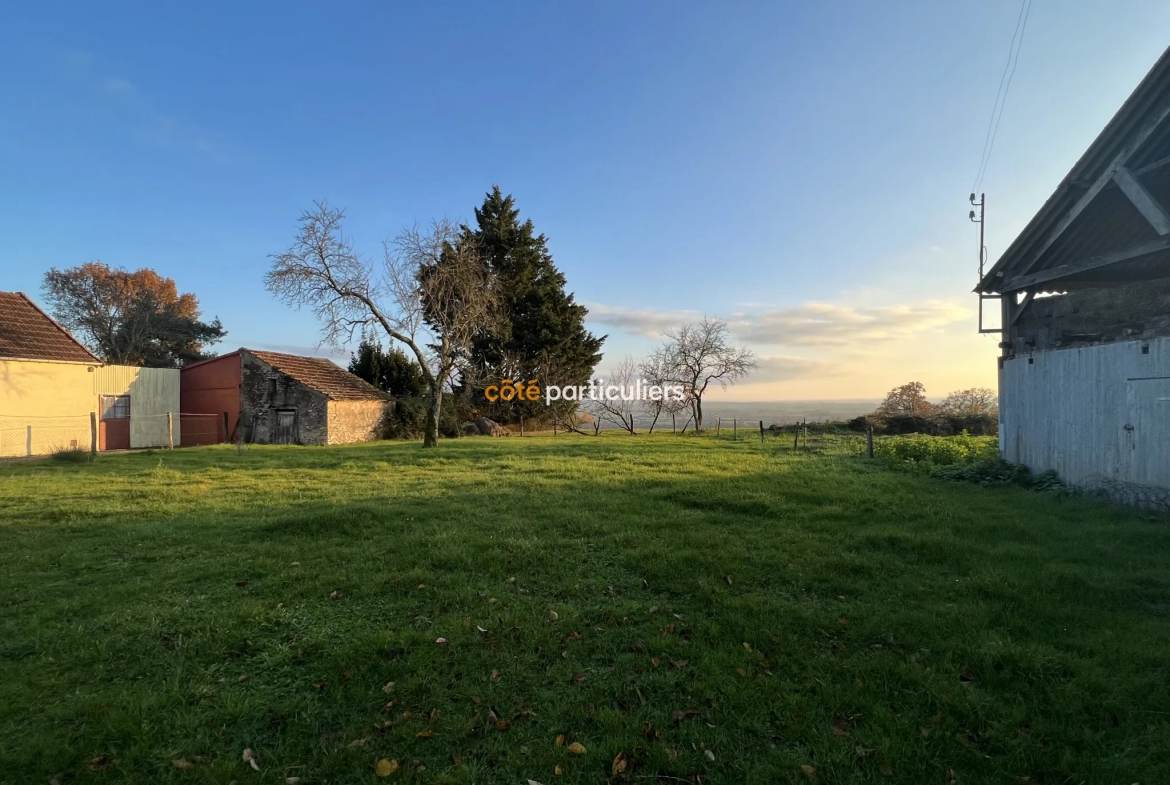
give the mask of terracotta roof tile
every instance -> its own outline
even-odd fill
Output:
[[[246,350],[259,359],[281,372],[309,387],[322,393],[333,400],[387,400],[389,396],[376,387],[343,369],[328,359],[293,355],[264,351]]]
[[[17,359],[93,363],[102,362],[36,305],[25,294],[18,292],[0,292],[0,357]]]

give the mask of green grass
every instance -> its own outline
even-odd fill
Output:
[[[988,489],[890,470],[851,456],[793,452],[789,441],[608,435],[597,438],[466,439],[427,452],[405,442],[340,448],[214,448],[102,457],[90,465],[47,462],[0,467],[0,782],[273,783],[374,782],[379,758],[400,762],[392,781],[419,783],[701,782],[706,783],[1170,783],[1170,530],[1167,517],[1009,488]],[[554,743],[560,735],[587,748],[577,755]],[[260,773],[241,760],[244,748],[255,750]],[[610,774],[619,752],[629,760],[624,774]]]

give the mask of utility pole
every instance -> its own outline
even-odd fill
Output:
[[[972,206],[978,209],[978,218],[975,209],[969,211],[969,220],[979,225],[978,270],[979,282],[983,280],[987,255],[985,241],[985,214],[986,198],[984,193],[980,193],[978,202],[975,194],[971,193],[968,200]],[[985,328],[983,319],[984,313],[984,304],[985,300],[1001,299],[1001,295],[989,295],[980,290],[978,294],[979,299],[978,318],[978,330],[979,334],[998,333],[1002,332],[1002,328]]]

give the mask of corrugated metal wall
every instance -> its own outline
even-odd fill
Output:
[[[174,446],[180,446],[181,434],[179,413],[180,391],[180,371],[176,369],[143,368],[116,365],[99,367],[94,374],[94,394],[99,395],[131,395],[130,448],[168,446],[170,439],[168,432],[168,412],[171,416]]]
[[[1000,374],[1001,451],[1006,460],[1026,465],[1036,473],[1054,469],[1066,483],[1090,485],[1100,480],[1170,488],[1170,337],[1017,355],[1004,361]]]

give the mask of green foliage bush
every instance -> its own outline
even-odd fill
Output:
[[[897,467],[930,469],[934,467],[973,463],[977,461],[998,459],[998,439],[994,437],[980,437],[963,433],[956,436],[939,437],[918,435],[885,437],[874,441],[874,456],[885,463]]]
[[[1069,493],[1070,489],[1062,483],[1055,472],[1049,471],[1034,477],[1026,466],[1010,463],[997,457],[981,459],[971,463],[940,466],[932,470],[932,476],[954,481],[966,482],[991,487],[1008,486],[1013,485],[1042,492]]]
[[[79,447],[71,447],[58,450],[52,453],[51,458],[56,461],[68,463],[90,463],[93,459],[93,455],[89,450]]]

